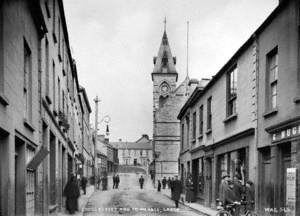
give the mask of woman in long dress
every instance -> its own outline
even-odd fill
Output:
[[[71,176],[70,180],[69,180],[64,189],[64,195],[66,198],[66,207],[67,211],[71,214],[74,214],[77,209],[78,211],[78,199],[80,195],[80,190],[76,179],[75,176]]]

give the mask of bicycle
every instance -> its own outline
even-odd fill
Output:
[[[246,206],[249,202],[249,201],[242,201],[240,202],[236,202],[229,204],[228,204],[224,206],[220,205],[217,207],[218,211],[219,212],[215,215],[218,216],[231,216],[235,215],[235,214],[237,207],[242,205]],[[245,213],[241,214],[240,212],[239,216],[258,216],[254,211],[247,209]],[[220,203],[219,199],[217,199],[217,203]],[[251,204],[254,204],[254,202],[252,201],[250,201]]]

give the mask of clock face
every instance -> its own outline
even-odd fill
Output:
[[[162,94],[163,93],[167,93],[169,89],[168,86],[164,85],[161,87]]]

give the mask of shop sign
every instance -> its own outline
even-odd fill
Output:
[[[296,206],[296,190],[297,192],[296,184],[297,186],[296,178],[297,172],[296,168],[287,168],[286,177],[286,205],[289,210],[291,210],[285,215],[291,216],[295,216]]]
[[[277,141],[282,139],[289,138],[297,136],[300,136],[300,125],[298,126],[296,126],[288,128],[272,134],[272,141]]]

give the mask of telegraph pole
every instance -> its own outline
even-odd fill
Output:
[[[95,142],[94,155],[94,159],[95,169],[94,173],[95,183],[96,181],[96,176],[98,176],[99,175],[97,167],[97,150],[96,152],[97,146],[97,140],[98,124],[98,103],[101,101],[97,98],[99,97],[97,95],[95,99],[94,98],[95,106]]]

